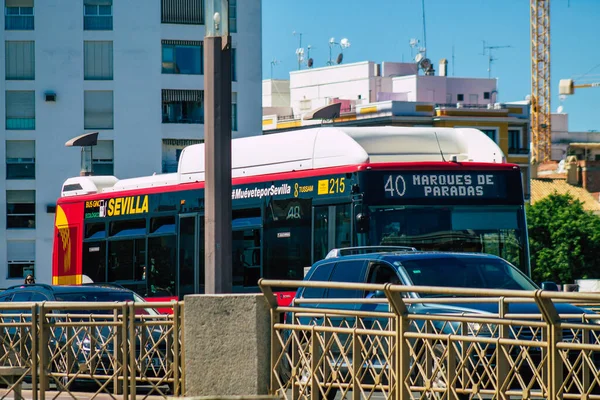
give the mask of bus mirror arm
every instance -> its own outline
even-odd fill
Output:
[[[364,233],[368,232],[369,224],[370,219],[369,216],[363,213],[358,213],[356,216],[356,227],[357,233]]]

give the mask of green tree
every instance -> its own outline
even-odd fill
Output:
[[[532,277],[536,282],[553,281],[559,284],[572,283],[577,279],[594,278],[600,278],[600,217],[584,210],[581,201],[575,199],[569,194],[562,195],[555,193],[527,207],[527,220],[529,233],[532,273]]]

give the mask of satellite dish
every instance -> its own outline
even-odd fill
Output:
[[[563,113],[564,109],[564,108],[562,105],[557,108],[557,113]]]
[[[334,37],[331,37],[329,41],[329,43],[333,45],[335,42],[335,41]]]
[[[308,67],[310,68],[312,67],[314,62],[313,63],[313,58],[309,58],[308,61]]]
[[[415,60],[418,64],[423,58],[423,55],[420,53],[419,53],[415,56]]]
[[[340,42],[340,44],[342,48],[346,48],[350,47],[350,43],[348,39],[347,38],[343,38]]]
[[[420,62],[420,67],[424,70],[428,70],[431,66],[432,65],[430,60],[427,58],[423,58]]]
[[[341,64],[341,63],[343,59],[343,53],[340,53],[337,57],[336,62],[337,64]]]

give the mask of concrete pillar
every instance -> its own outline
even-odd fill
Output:
[[[185,295],[184,322],[185,385],[185,396],[247,396],[267,394],[270,380],[270,310],[267,302],[262,294],[219,294],[215,295]]]

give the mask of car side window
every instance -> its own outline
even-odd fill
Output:
[[[388,283],[397,284],[402,284],[402,282],[398,275],[397,271],[389,265],[384,263],[375,263],[370,266],[368,281],[367,282],[371,284],[384,284]],[[372,293],[366,290],[365,296],[369,297]]]
[[[332,271],[335,264],[334,262],[318,265],[315,270],[309,278],[310,281],[328,281]],[[302,294],[302,298],[324,298],[325,289],[323,288],[305,288]]]
[[[49,300],[47,296],[42,293],[36,292],[34,293],[33,293],[30,301],[35,302],[40,302],[47,301]]]
[[[13,294],[12,292],[10,293],[0,295],[0,302],[10,302],[12,300]]]
[[[30,292],[18,292],[16,293],[15,293],[13,298],[12,301],[15,302],[27,302],[31,301],[32,293]]]
[[[366,260],[349,260],[347,261],[341,261],[337,263],[331,277],[330,281],[335,282],[364,283],[365,275]],[[361,296],[361,291],[354,289],[337,289],[329,288],[327,294],[327,298],[356,298]]]

